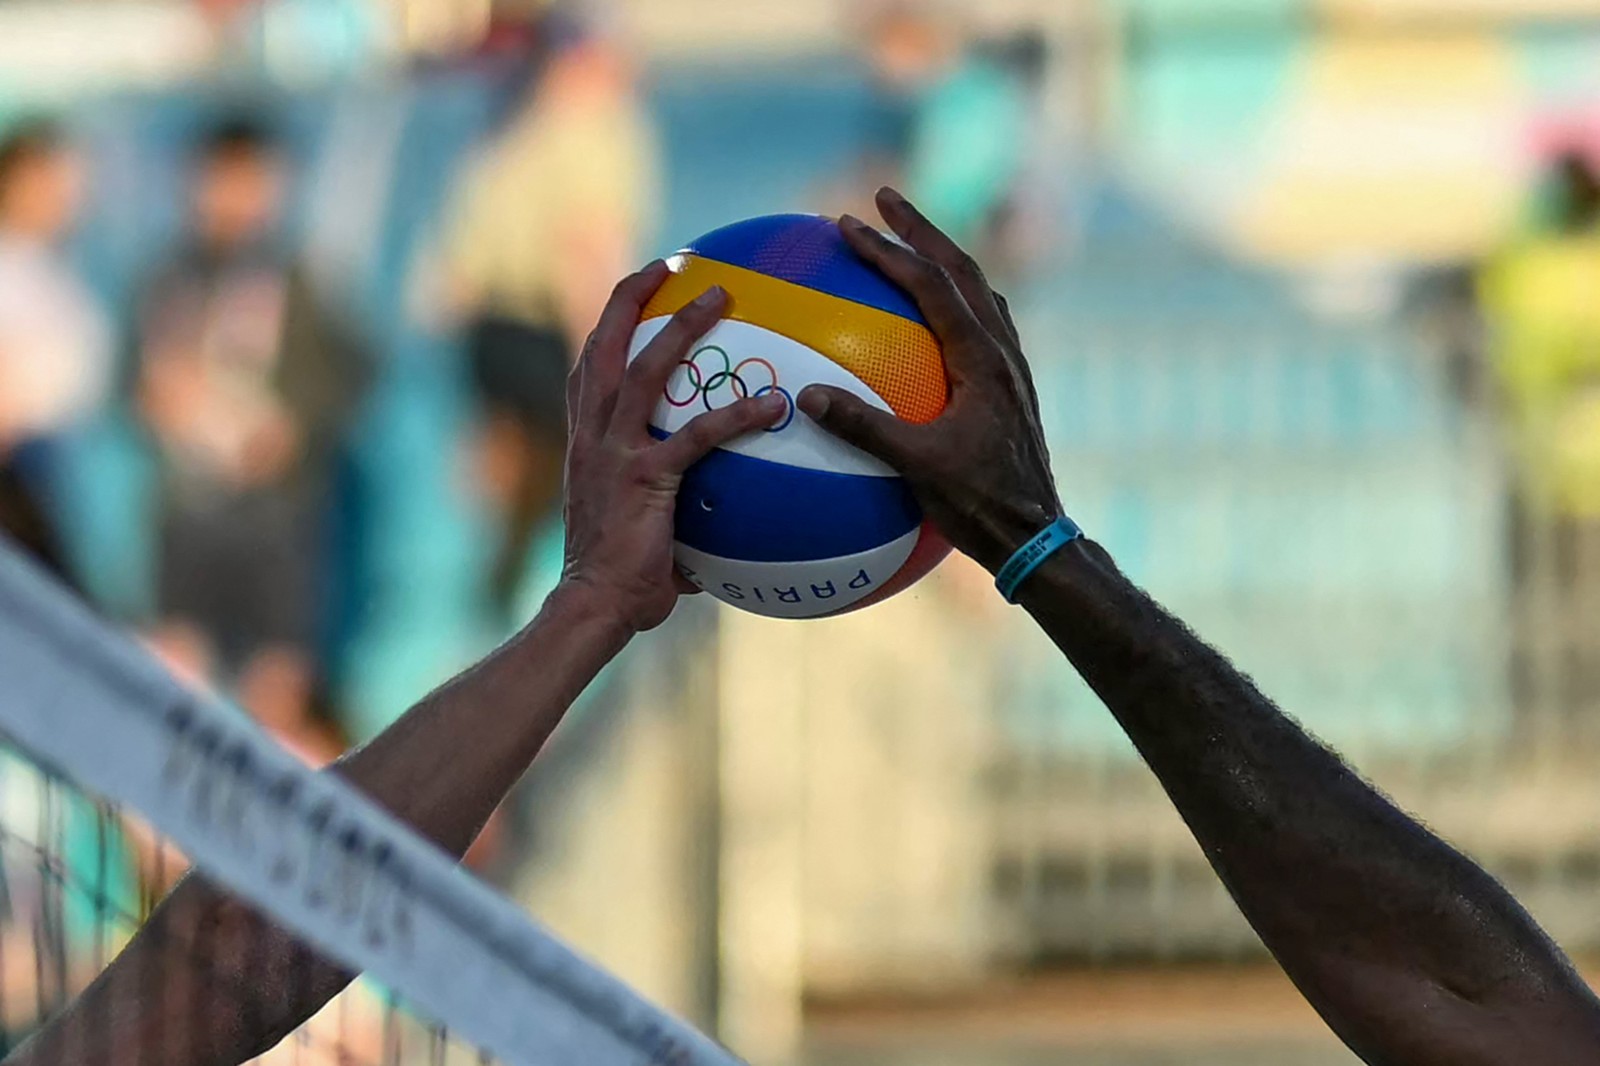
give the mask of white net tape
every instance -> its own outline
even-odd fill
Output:
[[[567,1066],[737,1066],[738,1059],[682,1021],[654,1006],[569,948],[344,782],[306,767],[246,719],[181,687],[151,658],[0,542],[0,733],[38,765],[106,801],[135,812],[178,846],[206,876],[248,900],[286,928],[345,966],[364,971],[410,1006],[508,1063]]]

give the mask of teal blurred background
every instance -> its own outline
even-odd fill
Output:
[[[474,316],[509,315],[569,343],[614,275],[731,219],[786,210],[863,211],[877,182],[894,179],[982,255],[1020,313],[1068,506],[1128,571],[1384,787],[1505,878],[1557,937],[1580,953],[1600,948],[1599,731],[1600,316],[1589,310],[1600,139],[1600,4],[1326,0],[1009,0],[981,6],[636,0],[566,5],[341,0],[189,3],[0,1],[0,116],[60,118],[89,184],[66,254],[121,338],[109,384],[90,407],[52,431],[33,479],[73,573],[104,608],[143,632],[160,628],[159,458],[130,383],[144,280],[183,232],[194,141],[223,117],[246,112],[281,136],[291,179],[281,242],[370,359],[371,375],[332,464],[313,657],[339,742],[360,743],[530,615],[560,570],[560,522],[549,506],[511,522],[492,464],[538,467],[539,443],[497,452],[493,401],[473,379]],[[480,869],[597,957],[762,1062],[1304,1063],[1348,1062],[1272,967],[1115,724],[1041,638],[999,606],[981,574],[955,560],[920,588],[859,616],[802,626],[767,623],[695,603],[603,677],[513,805]],[[516,556],[509,590],[494,579],[508,549]],[[567,204],[580,233],[542,217]]]

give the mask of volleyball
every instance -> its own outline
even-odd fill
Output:
[[[727,318],[695,344],[673,373],[651,418],[651,432],[664,440],[699,414],[746,398],[778,393],[787,401],[787,413],[770,427],[720,447],[688,471],[677,501],[675,559],[687,579],[723,602],[760,615],[793,619],[828,617],[882,602],[923,578],[948,554],[948,545],[925,519],[908,486],[890,467],[828,434],[796,407],[796,398],[809,384],[833,385],[912,423],[928,423],[943,411],[950,391],[939,344],[911,298],[850,250],[834,220],[812,215],[778,215],[750,219],[710,232],[670,259],[671,275],[647,306],[630,348],[630,360],[665,326],[673,313],[716,284],[730,293]]]

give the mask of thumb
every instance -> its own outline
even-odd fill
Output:
[[[800,393],[798,405],[802,411],[833,435],[897,468],[902,467],[908,455],[908,433],[911,427],[891,413],[873,407],[854,394],[831,386],[811,385]]]

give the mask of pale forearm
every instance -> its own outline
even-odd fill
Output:
[[[333,769],[425,836],[456,856],[463,854],[556,726],[568,706],[634,633],[650,631],[668,620],[687,584],[673,566],[673,521],[684,472],[716,448],[775,423],[787,410],[780,395],[744,399],[699,415],[665,442],[653,437],[648,416],[692,345],[720,320],[729,296],[715,287],[682,309],[630,361],[630,343],[644,309],[670,272],[660,260],[620,282],[583,350],[569,384],[565,578],[531,627],[490,658],[427,698],[389,731]],[[146,929],[73,1008],[16,1060],[29,1066],[78,1061],[93,1066],[234,1066],[300,1024],[349,981],[349,976],[197,877],[180,886],[159,909]],[[106,1053],[97,1058],[83,1055],[86,1039]]]
[[[580,693],[629,640],[631,633],[605,611],[605,605],[581,588],[563,584],[531,625],[498,651],[427,698],[378,738],[339,762],[333,769],[427,838],[458,857],[465,852],[511,787],[517,782]]]
[[[198,876],[190,876],[161,904],[144,930],[80,1000],[15,1058],[17,1066],[77,1061],[93,1066],[170,1062],[184,1066],[231,1066],[265,1050],[310,1017],[355,976],[316,955],[248,906]],[[457,858],[463,854],[553,731],[576,696],[626,643],[629,634],[583,589],[563,586],[526,630],[487,659],[426,698],[384,734],[331,768],[424,836]]]

